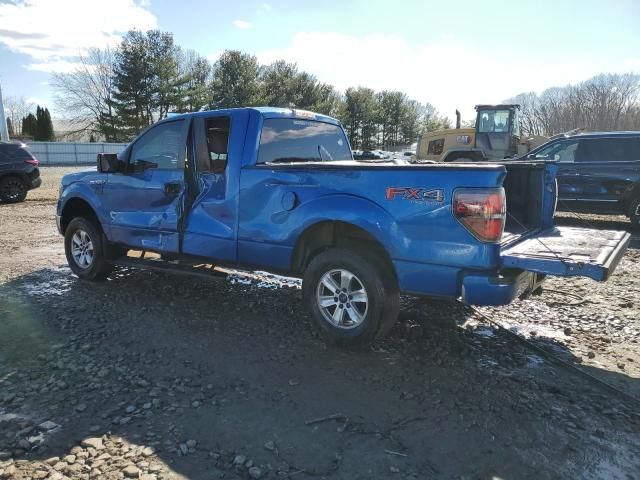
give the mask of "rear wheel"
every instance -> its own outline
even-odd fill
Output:
[[[396,322],[399,309],[399,294],[396,281],[389,269],[374,259],[365,257],[346,249],[331,249],[323,252],[313,259],[305,271],[303,282],[303,292],[305,300],[317,327],[327,340],[345,346],[367,345],[386,333]]]
[[[640,229],[640,197],[637,197],[631,202],[629,215],[633,229]]]
[[[8,176],[0,180],[0,199],[5,202],[10,203],[18,203],[25,200],[27,193],[27,188],[22,179],[16,176]]]
[[[106,262],[104,255],[104,242],[102,233],[99,228],[94,223],[87,219],[82,217],[75,217],[69,224],[65,232],[65,252],[69,266],[74,273],[80,278],[86,280],[100,280],[105,278],[113,269],[112,265]]]

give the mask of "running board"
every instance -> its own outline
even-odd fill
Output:
[[[168,273],[194,276],[199,276],[207,278],[226,278],[228,274],[219,270],[215,270],[215,266],[211,264],[195,264],[181,263],[174,261],[168,261],[157,258],[148,259],[144,258],[122,257],[110,262],[114,265],[121,267],[135,268],[139,269],[150,270]]]

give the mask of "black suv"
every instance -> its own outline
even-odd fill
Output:
[[[558,210],[611,214],[623,214],[629,217],[635,228],[640,227],[640,132],[605,132],[603,133],[588,133],[560,136],[529,152],[523,159],[542,159],[557,162],[558,168],[557,178],[558,184]]]
[[[41,183],[40,173],[38,168],[39,162],[27,149],[25,144],[20,143],[0,142],[0,201],[10,203],[15,203],[24,201],[29,190],[39,187]]]

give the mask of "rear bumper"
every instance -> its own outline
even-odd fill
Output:
[[[540,286],[545,276],[532,272],[517,270],[511,270],[509,271],[504,271],[497,275],[475,274],[467,274],[462,277],[461,298],[465,303],[473,305],[504,305],[523,295],[531,292]]]
[[[394,264],[399,282],[401,291],[408,294],[456,298],[460,298],[466,303],[476,305],[505,305],[524,294],[534,290],[540,286],[545,276],[534,272],[524,271],[520,269],[503,269],[499,271],[464,270],[459,268],[400,261],[395,260]]]

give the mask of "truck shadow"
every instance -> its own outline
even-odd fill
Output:
[[[505,478],[578,477],[596,461],[637,462],[638,447],[624,440],[627,431],[640,428],[630,404],[553,365],[506,336],[475,321],[469,309],[459,303],[404,297],[400,320],[389,336],[368,350],[347,351],[327,346],[310,327],[297,288],[266,288],[258,282],[232,282],[122,270],[103,283],[81,282],[62,267],[37,271],[0,286],[0,451],[16,460],[37,461],[41,471],[55,469],[71,477],[93,471],[105,477],[119,475],[127,465],[168,478],[279,478],[321,476],[332,478],[388,478],[390,472],[402,471],[408,478],[498,477]],[[638,380],[619,372],[582,367],[611,383],[636,391]],[[552,339],[538,339],[564,359],[575,360],[567,346]],[[102,437],[102,450],[79,444],[90,437]]]

